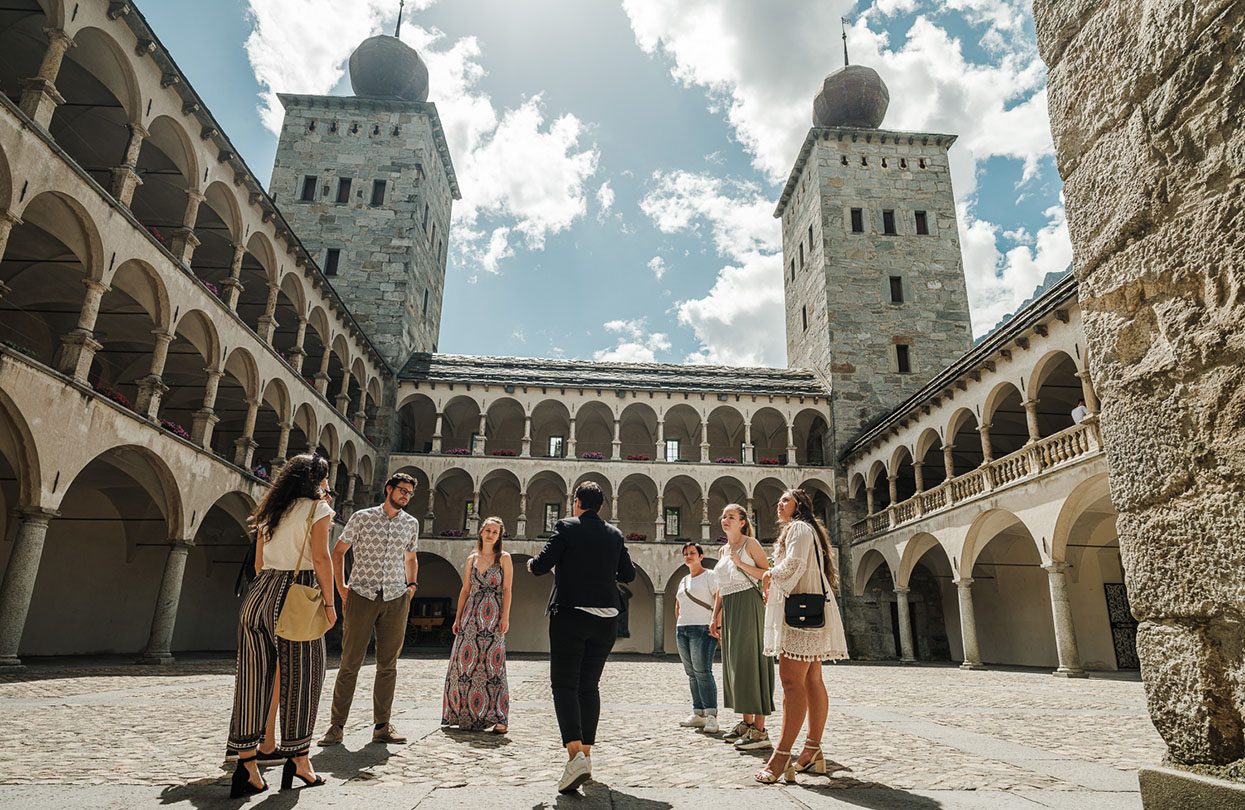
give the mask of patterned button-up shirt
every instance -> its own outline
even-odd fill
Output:
[[[404,510],[391,518],[386,515],[381,505],[352,513],[338,541],[350,545],[353,551],[353,561],[349,581],[349,589],[370,599],[382,599],[386,601],[401,597],[406,589],[405,553],[417,551],[419,521]]]

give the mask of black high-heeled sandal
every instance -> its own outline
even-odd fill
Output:
[[[250,770],[246,767],[246,763],[256,761],[258,756],[253,752],[249,757],[239,757],[232,777],[230,798],[238,798],[258,794],[268,790],[268,786],[260,777],[261,785],[257,787],[251,780]]]
[[[308,749],[290,754],[283,768],[281,790],[287,790],[293,788],[293,781],[295,777],[301,780],[304,788],[320,786],[325,784],[324,777],[317,775],[314,781],[298,773],[295,760],[307,755]]]

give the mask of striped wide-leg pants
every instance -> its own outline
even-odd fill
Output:
[[[294,571],[261,570],[248,591],[239,614],[235,691],[228,746],[232,751],[258,747],[263,737],[278,660],[281,676],[279,699],[281,714],[279,751],[287,752],[300,751],[310,746],[326,670],[325,642],[323,638],[308,642],[289,641],[275,635],[276,622],[290,585],[296,581]],[[316,582],[314,571],[301,571],[296,579],[299,584],[315,586]]]

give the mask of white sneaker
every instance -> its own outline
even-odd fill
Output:
[[[590,761],[580,752],[566,763],[563,774],[558,784],[558,790],[561,794],[574,792],[591,777],[591,768]]]
[[[699,729],[704,727],[706,723],[706,716],[697,714],[694,712],[678,724],[682,727],[693,728]]]
[[[703,726],[700,730],[706,734],[717,734],[719,731],[718,717],[711,715],[704,717],[705,721]]]

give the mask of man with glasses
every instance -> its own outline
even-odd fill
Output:
[[[385,484],[385,500],[381,505],[353,513],[333,550],[334,579],[342,604],[342,653],[333,695],[330,727],[318,744],[325,746],[341,744],[356,685],[357,676],[373,634],[375,638],[376,673],[373,700],[373,743],[404,744],[407,738],[398,735],[390,721],[397,674],[397,660],[403,646],[411,598],[415,592],[418,573],[417,550],[419,527],[417,519],[404,510],[415,490],[416,480],[405,473],[395,473]],[[347,551],[353,551],[353,563],[347,584],[344,562]]]

